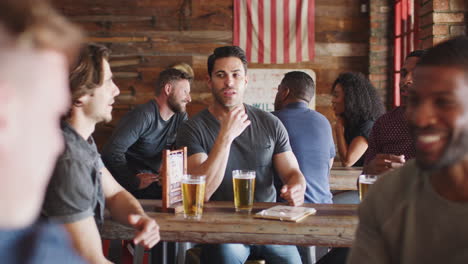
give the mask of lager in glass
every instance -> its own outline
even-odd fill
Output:
[[[234,203],[236,212],[246,212],[250,213],[252,209],[253,205],[255,185],[255,171],[247,170],[234,170],[232,173],[233,185],[234,199]]]
[[[374,184],[377,179],[377,175],[360,175],[359,178],[359,197],[361,201],[363,200],[365,195],[368,191],[371,185]]]
[[[187,219],[193,219],[198,220],[202,217],[203,209],[205,190],[205,176],[188,175],[184,175],[182,179],[182,190],[184,213],[184,217]]]

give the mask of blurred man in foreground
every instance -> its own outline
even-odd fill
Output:
[[[431,48],[420,60],[414,73],[415,84],[409,92],[406,112],[416,149],[416,160],[409,161],[401,168],[383,175],[370,189],[359,209],[360,222],[348,263],[468,263],[468,228],[466,224],[468,217],[468,99],[468,37],[458,37]]]
[[[63,147],[63,141],[58,124],[60,116],[67,110],[69,94],[67,87],[68,64],[81,40],[80,32],[52,9],[46,1],[1,0],[0,5],[0,177],[1,181],[0,192],[0,263],[84,263],[72,249],[69,241],[61,227],[50,223],[35,223],[42,204],[46,187],[56,159]]]

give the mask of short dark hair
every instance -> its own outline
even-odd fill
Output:
[[[454,67],[462,69],[468,75],[468,36],[460,36],[443,42],[427,50],[425,54],[419,61],[417,65],[420,66],[439,66]]]
[[[165,85],[172,82],[182,80],[187,80],[190,82],[192,81],[192,77],[187,73],[177,69],[172,68],[164,70],[160,73],[158,78],[156,82],[155,92],[156,96],[160,95]]]
[[[247,59],[245,53],[240,47],[236,46],[222,46],[224,47],[219,47],[215,49],[211,55],[208,58],[207,65],[208,63],[208,74],[211,76],[213,70],[214,64],[217,59],[229,57],[235,57],[240,59],[244,67],[245,72],[247,73],[247,63],[248,65]]]
[[[313,80],[307,73],[299,71],[292,71],[285,74],[281,82],[281,86],[284,86],[288,88],[290,93],[289,94],[295,98],[298,99],[304,100],[308,102],[311,100],[315,91],[315,84]]]
[[[110,50],[106,46],[90,43],[82,47],[75,65],[74,65],[70,71],[69,84],[70,82],[70,89],[72,97],[72,103],[75,103],[78,99],[87,94],[92,94],[94,90],[102,85],[104,80],[104,67],[103,60],[109,61]]]
[[[426,52],[426,50],[415,50],[411,52],[407,55],[407,57],[405,58],[416,57],[421,58]]]

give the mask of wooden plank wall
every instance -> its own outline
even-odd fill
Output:
[[[80,25],[87,31],[90,41],[101,43],[112,49],[111,64],[115,77],[115,81],[121,91],[114,109],[114,120],[109,124],[98,126],[95,135],[96,140],[100,146],[109,135],[121,116],[134,106],[145,102],[153,97],[153,84],[159,72],[165,68],[179,62],[186,62],[194,68],[195,80],[192,87],[192,102],[188,107],[188,114],[192,115],[204,108],[210,101],[211,97],[205,83],[206,77],[206,59],[215,47],[232,44],[233,12],[233,0],[58,0],[54,0],[55,6],[68,17]],[[317,73],[317,110],[325,115],[333,122],[333,116],[330,104],[330,93],[331,85],[339,73],[345,71],[355,71],[368,72],[368,57],[369,23],[368,13],[360,13],[361,0],[316,0],[316,56],[315,61],[295,64],[275,65],[250,64],[249,68],[309,68]]]

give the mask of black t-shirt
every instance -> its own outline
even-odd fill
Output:
[[[371,120],[367,120],[354,127],[352,126],[346,126],[345,129],[345,138],[347,145],[351,144],[352,140],[357,137],[360,136],[364,137],[367,141],[369,138],[369,136],[375,121]],[[365,152],[360,158],[353,166],[354,167],[360,167],[364,165],[364,162]]]

